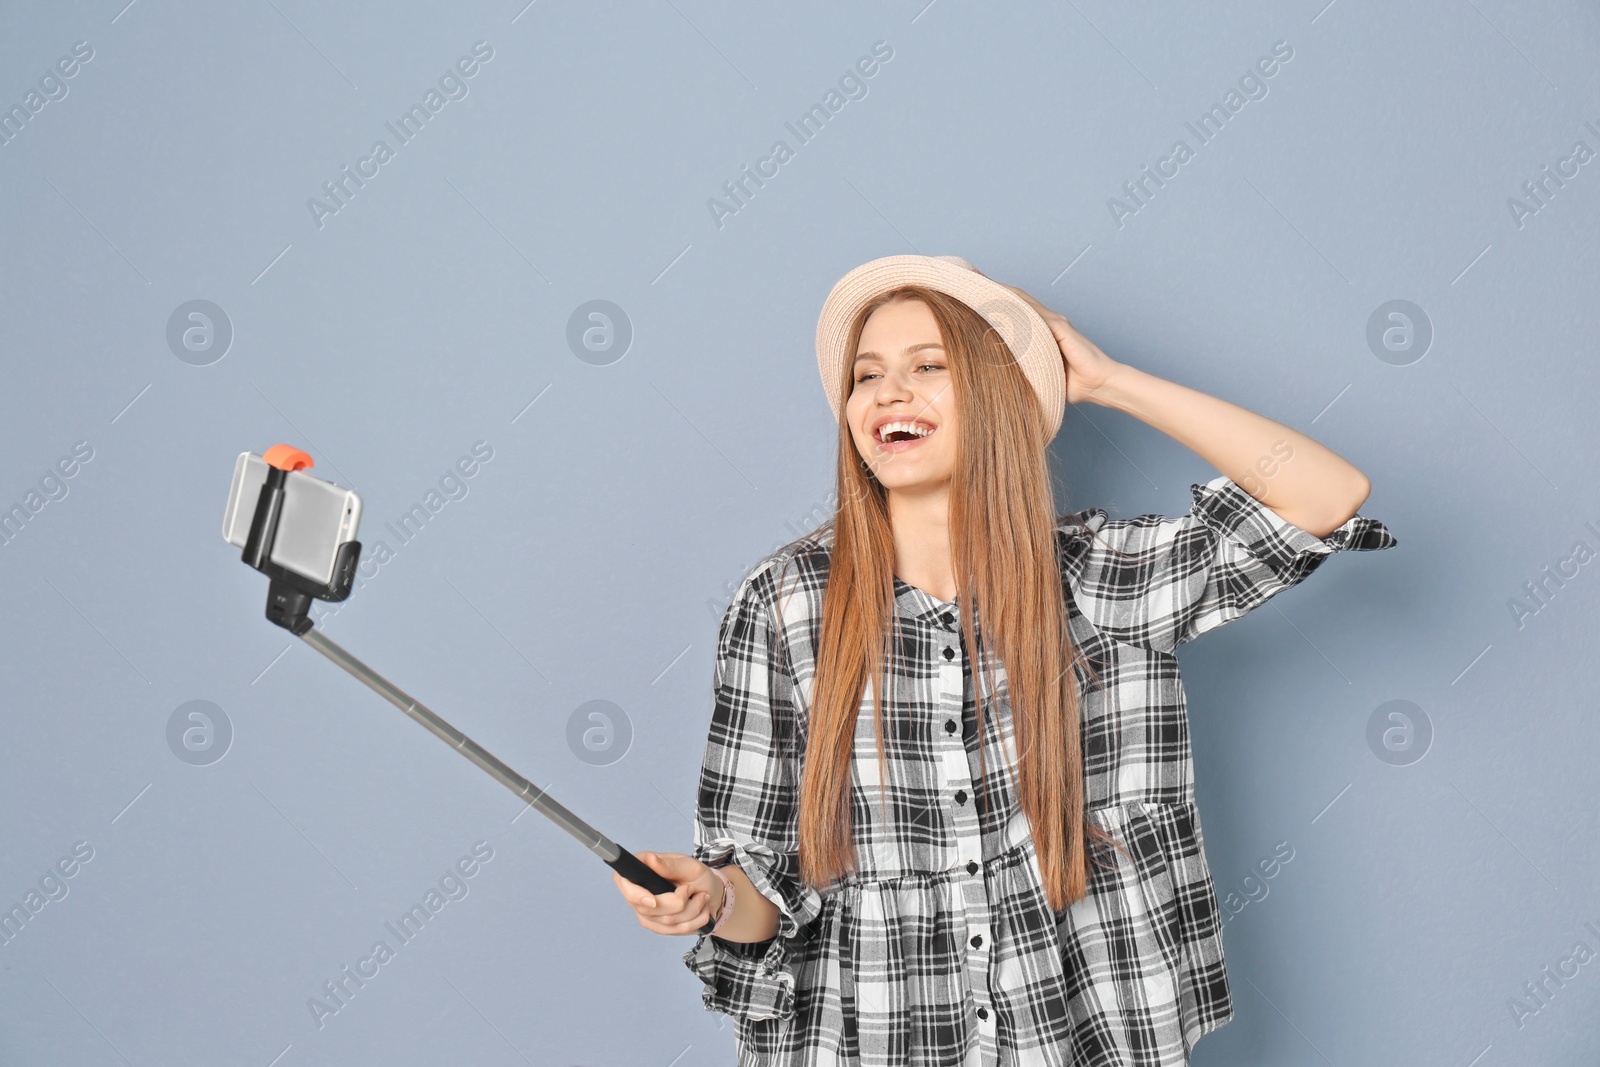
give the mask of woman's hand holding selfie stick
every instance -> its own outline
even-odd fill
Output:
[[[670,893],[652,893],[614,873],[614,883],[645,929],[664,935],[685,935],[703,933],[708,923],[716,923],[711,932],[726,941],[759,942],[775,937],[778,927],[778,908],[757,890],[736,863],[714,869],[684,853],[640,851],[636,858],[676,886]],[[732,905],[724,915],[724,904]]]

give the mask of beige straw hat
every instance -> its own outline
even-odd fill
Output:
[[[966,260],[956,256],[895,255],[876,259],[854,268],[836,283],[825,301],[819,319],[816,342],[818,362],[822,383],[836,421],[840,418],[840,399],[836,394],[846,360],[850,329],[856,315],[873,297],[901,285],[916,284],[953,296],[972,308],[994,327],[1011,351],[1039,398],[1048,440],[1059,430],[1065,407],[1065,372],[1061,350],[1047,324],[1028,303],[1004,286],[980,274]]]

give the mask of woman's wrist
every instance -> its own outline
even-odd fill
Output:
[[[1087,391],[1084,399],[1097,405],[1109,408],[1122,408],[1128,397],[1126,390],[1127,383],[1138,375],[1138,368],[1122,363],[1115,363],[1102,382],[1097,386]]]
[[[725,929],[732,914],[736,899],[732,881],[722,868],[710,868],[721,889],[716,896],[711,911],[713,922],[712,933]]]
[[[715,933],[722,941],[748,944],[769,941],[778,933],[781,925],[780,908],[758,888],[737,862],[729,862],[718,868],[706,868],[719,873],[706,876],[715,884],[727,879],[727,887],[708,885],[707,907],[723,908],[725,900],[729,902],[727,919]],[[732,896],[717,895],[718,887],[725,895],[730,887]],[[714,925],[717,916],[714,912],[711,917]]]

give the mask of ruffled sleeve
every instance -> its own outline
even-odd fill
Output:
[[[1357,514],[1321,539],[1287,521],[1223,474],[1205,484],[1191,484],[1192,506],[1186,515],[1175,517],[1152,514],[1110,521],[1102,508],[1080,511],[1077,526],[1061,528],[1083,534],[1081,549],[1069,555],[1068,579],[1080,610],[1104,632],[1125,643],[1164,652],[1251,611],[1277,593],[1298,584],[1334,552],[1381,550],[1398,543],[1381,521]]]
[[[755,1020],[793,1015],[797,962],[822,907],[820,894],[800,882],[797,850],[799,765],[793,684],[781,648],[781,632],[768,603],[770,578],[759,568],[744,580],[726,611],[719,632],[712,718],[699,784],[692,855],[712,867],[737,864],[761,894],[779,908],[778,933],[766,942],[745,944],[702,933],[682,959],[704,983],[702,996],[706,1009]]]

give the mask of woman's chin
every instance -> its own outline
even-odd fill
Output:
[[[919,476],[911,472],[900,473],[879,469],[878,479],[888,491],[912,496],[948,490],[950,483],[950,476]]]

